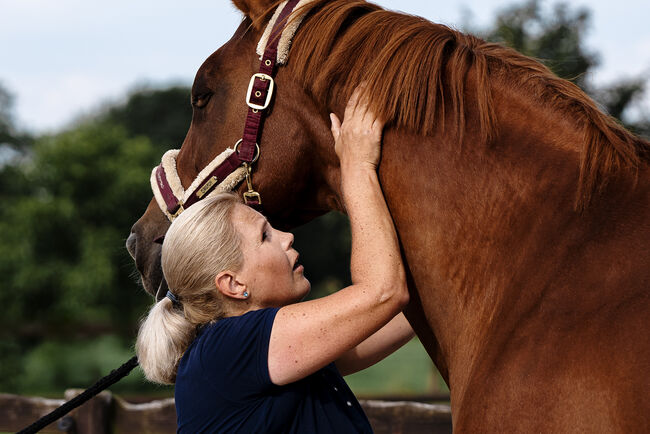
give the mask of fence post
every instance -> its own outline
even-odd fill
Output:
[[[111,429],[111,407],[113,402],[113,398],[111,393],[107,391],[103,391],[70,413],[74,421],[74,432],[77,434],[109,434]],[[83,392],[83,389],[66,389],[64,396],[66,401],[71,399]]]

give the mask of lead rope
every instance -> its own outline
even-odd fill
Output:
[[[131,372],[138,364],[137,356],[134,356],[118,368],[112,371],[83,392],[46,415],[42,417],[32,424],[16,434],[30,434],[35,433],[47,426],[81,405],[104,390],[120,380]]]

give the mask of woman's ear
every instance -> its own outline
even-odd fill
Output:
[[[215,285],[218,291],[228,298],[241,299],[246,299],[248,296],[247,286],[239,281],[235,273],[228,271],[224,271],[215,276]]]
[[[254,23],[258,23],[255,21],[262,16],[266,12],[271,8],[271,6],[277,2],[277,0],[233,0],[234,5],[253,21]],[[261,28],[261,22],[256,26]]]

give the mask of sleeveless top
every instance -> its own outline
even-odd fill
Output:
[[[229,317],[203,327],[180,361],[176,380],[175,393],[178,433],[373,433],[369,422],[360,405],[333,363],[305,378],[284,386],[274,385],[269,378],[268,365],[268,350],[271,331],[278,308],[269,308],[250,312],[238,317]]]

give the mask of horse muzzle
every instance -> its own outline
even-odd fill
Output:
[[[134,260],[136,267],[141,279],[141,283],[145,290],[158,300],[166,294],[167,289],[167,285],[164,279],[161,266],[161,253],[162,245],[154,241],[164,235],[169,227],[170,223],[160,211],[155,201],[152,201],[142,217],[134,224],[126,241],[126,248],[130,255]]]

